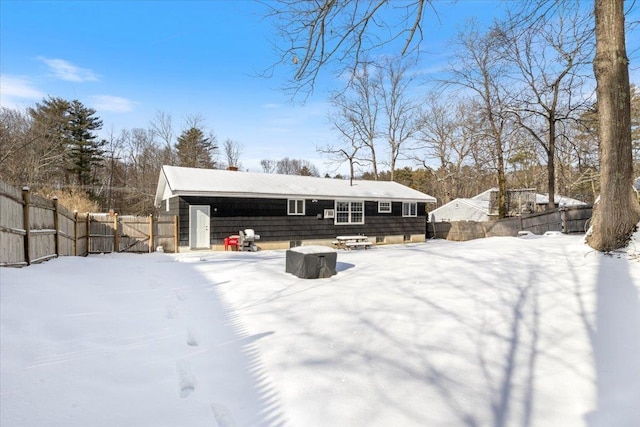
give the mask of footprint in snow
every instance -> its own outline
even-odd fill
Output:
[[[183,291],[179,290],[176,290],[175,293],[176,298],[180,301],[184,301],[186,298],[186,296]]]
[[[189,360],[177,360],[176,363],[176,369],[178,380],[179,390],[179,394],[181,398],[187,398],[190,394],[194,392],[195,388],[195,379],[191,371],[191,366]]]
[[[167,306],[166,317],[169,320],[177,318],[179,314],[179,310],[174,306]]]
[[[188,328],[187,331],[187,337],[186,344],[189,346],[193,347],[198,346],[198,341],[196,336],[190,328]]]
[[[217,423],[218,427],[236,427],[237,425],[230,412],[227,407],[221,404],[217,403],[211,403],[211,408],[215,419]]]

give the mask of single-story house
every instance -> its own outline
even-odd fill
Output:
[[[398,243],[406,241],[425,241],[427,203],[435,203],[435,198],[395,182],[334,179],[302,176],[163,166],[159,176],[155,202],[159,214],[178,215],[179,250],[222,248],[226,237],[239,234],[239,230],[252,229],[261,237],[257,245],[264,249],[286,248],[309,244],[330,244],[339,235],[366,235],[374,243]]]
[[[497,212],[492,212],[490,205],[492,199],[498,191],[497,188],[492,188],[481,193],[471,198],[461,198],[455,199],[448,203],[435,209],[429,213],[429,222],[476,221],[488,221],[496,218]],[[548,193],[542,194],[533,193],[532,198],[535,194],[535,205],[520,206],[520,213],[531,213],[545,211],[549,201]],[[554,198],[556,207],[587,206],[587,204],[578,200],[555,194]],[[525,193],[521,190],[512,190],[516,193]]]

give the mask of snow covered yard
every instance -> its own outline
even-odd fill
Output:
[[[436,241],[338,253],[337,275],[327,279],[307,280],[285,273],[285,251],[93,256],[86,258],[67,257],[23,269],[0,269],[0,389],[0,425],[5,426],[410,426],[640,426],[640,262],[624,253],[607,256],[591,251],[578,235],[525,238],[495,238],[464,242]]]

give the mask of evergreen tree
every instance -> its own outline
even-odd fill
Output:
[[[31,141],[23,150],[23,164],[30,172],[22,177],[30,185],[46,182],[50,184],[61,184],[65,174],[64,161],[69,135],[69,125],[70,117],[69,112],[70,102],[58,97],[48,97],[40,103],[36,103],[34,107],[27,110],[32,121],[31,132]]]
[[[103,166],[104,156],[104,146],[107,141],[99,139],[93,132],[102,128],[102,120],[95,116],[96,110],[86,107],[79,100],[75,100],[69,103],[69,134],[67,142],[67,160],[68,158],[67,171],[74,177],[78,185],[89,186],[96,184],[96,174],[97,168]]]
[[[205,138],[202,130],[195,127],[191,127],[180,135],[175,146],[180,166],[199,168],[213,168],[214,163],[210,154],[217,148],[213,143],[210,138]]]

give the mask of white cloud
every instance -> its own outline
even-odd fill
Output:
[[[99,76],[90,70],[78,67],[63,59],[53,59],[41,57],[39,59],[47,65],[53,73],[56,78],[66,81],[78,82],[93,81],[97,81]]]
[[[2,74],[0,77],[0,106],[8,108],[14,108],[18,106],[20,100],[24,101],[44,98],[45,94],[37,88],[31,80],[26,77]]]
[[[99,111],[107,111],[119,113],[129,112],[133,111],[134,107],[137,103],[134,101],[124,98],[115,96],[105,95],[99,95],[97,96],[93,96],[92,99],[94,107]]]

